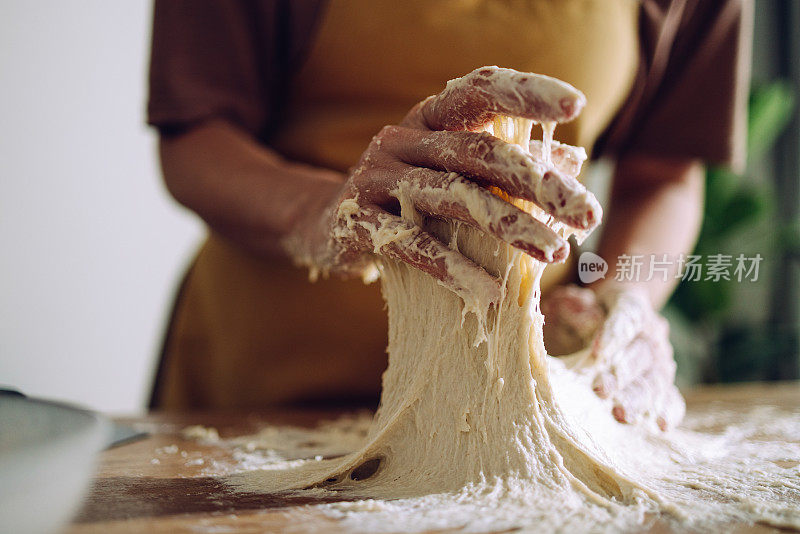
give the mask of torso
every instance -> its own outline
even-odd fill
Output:
[[[627,96],[638,64],[638,46],[636,23],[639,8],[637,0],[406,0],[402,1],[334,0],[330,4],[306,63],[293,83],[286,124],[270,142],[279,150],[292,158],[344,171],[357,160],[372,136],[386,124],[397,123],[416,102],[441,90],[447,80],[463,75],[480,66],[495,65],[553,76],[570,83],[585,93],[589,102],[578,120],[556,129],[556,140],[590,148]]]
[[[445,82],[486,64],[551,75],[571,83],[585,93],[589,102],[579,119],[556,130],[555,139],[590,149],[628,94],[638,63],[637,19],[639,6],[637,0],[332,0],[306,62],[293,81],[285,123],[270,140],[272,146],[289,158],[344,171],[355,163],[373,135],[385,124],[397,123],[416,102],[443,89]],[[310,398],[377,395],[385,362],[386,318],[378,285],[365,286],[359,281],[323,281],[312,285],[303,274],[283,260],[255,259],[212,236],[201,252],[187,281],[172,323],[158,403],[168,408],[251,407]]]

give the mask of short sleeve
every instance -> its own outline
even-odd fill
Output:
[[[671,157],[689,157],[741,169],[745,160],[747,95],[749,82],[752,30],[752,3],[748,0],[698,0],[676,1],[642,0],[640,23],[641,62],[635,83],[627,101],[606,133],[599,142],[597,152],[621,154],[626,152]]]
[[[266,103],[270,97],[262,83],[259,74],[261,59],[256,45],[255,22],[256,13],[251,4],[234,0],[156,0],[154,10],[149,85],[148,122],[161,130],[173,128],[199,121],[212,116],[223,116],[252,132],[257,131],[267,118]],[[269,55],[270,50],[263,50],[262,54]]]
[[[147,122],[163,132],[174,131],[212,117],[226,118],[259,137],[279,113],[280,100],[285,94],[286,81],[300,60],[303,52],[309,46],[312,32],[322,11],[323,2],[308,0],[156,0],[154,5],[147,113]]]

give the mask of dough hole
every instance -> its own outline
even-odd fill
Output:
[[[352,470],[350,474],[350,478],[355,481],[364,480],[373,476],[378,470],[382,462],[382,458],[379,457],[368,460],[364,462]]]

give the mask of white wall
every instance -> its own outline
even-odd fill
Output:
[[[202,232],[198,221],[172,203],[159,180],[154,136],[144,125],[145,90],[151,4],[143,0],[3,1],[0,5],[0,384],[16,386],[28,394],[72,400],[104,411],[135,411],[144,405],[173,289]]]

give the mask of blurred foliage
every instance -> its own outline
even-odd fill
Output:
[[[673,337],[682,382],[752,380],[774,378],[771,368],[782,352],[792,351],[797,334],[762,320],[756,324],[742,324],[732,315],[740,283],[733,279],[729,281],[685,281],[680,284],[665,311],[673,327]],[[708,167],[706,174],[706,198],[702,228],[694,253],[705,258],[712,254],[731,254],[734,258],[742,251],[742,244],[752,240],[753,227],[769,228],[777,219],[772,182],[759,181],[722,167]],[[791,119],[795,104],[794,93],[788,84],[777,82],[769,85],[754,88],[750,94],[748,121],[748,156],[750,163],[763,159]],[[779,229],[771,239],[759,239],[752,255],[759,252],[763,258],[779,258],[789,249],[793,252],[800,252],[800,221],[788,227]],[[762,271],[760,291],[767,292],[771,290]]]

